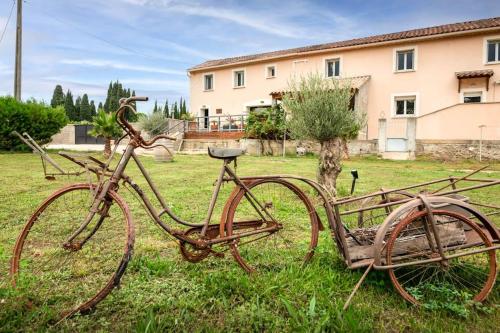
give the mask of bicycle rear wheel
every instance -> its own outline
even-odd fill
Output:
[[[132,252],[134,237],[134,231],[128,207],[115,192],[110,190],[96,213],[89,213],[95,198],[95,186],[88,184],[76,184],[62,188],[46,199],[30,218],[17,239],[11,264],[11,275],[14,286],[22,290],[32,307],[43,307],[50,317],[54,319],[89,310],[108,295],[118,283],[126,267]],[[91,221],[71,243],[66,243],[68,239],[82,224],[88,214],[92,216]]]
[[[259,179],[245,184],[257,201],[271,214],[272,218],[268,216],[250,199],[250,195],[242,188],[233,192],[232,200],[226,205],[227,214],[224,225],[226,236],[232,236],[243,235],[230,243],[231,253],[243,269],[249,273],[258,270],[276,270],[295,265],[299,267],[311,257],[317,244],[319,230],[318,221],[313,205],[305,194],[295,185],[283,179]],[[244,237],[244,233],[253,232],[272,227],[279,224],[279,229],[269,232],[264,232]]]

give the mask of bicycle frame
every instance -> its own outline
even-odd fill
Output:
[[[121,180],[130,185],[139,196],[153,220],[166,232],[178,239],[199,246],[206,247],[215,244],[224,243],[244,237],[261,233],[272,233],[280,229],[281,226],[268,211],[263,204],[259,202],[251,192],[245,183],[235,173],[229,166],[233,159],[225,159],[216,182],[209,205],[206,217],[202,223],[193,223],[183,220],[174,214],[160,193],[146,169],[134,151],[138,147],[131,141],[127,146],[116,168],[113,172],[108,182],[103,183],[101,187],[96,190],[96,196],[88,215],[80,226],[69,238],[65,244],[69,244],[89,225],[96,213],[101,212],[104,216],[107,212],[106,207],[100,208],[101,203],[105,202],[108,191],[118,189],[118,185]],[[222,183],[232,181],[245,191],[245,195],[253,207],[264,221],[268,218],[276,224],[274,226],[246,232],[243,232],[236,235],[205,240],[192,239],[186,236],[183,236],[183,232],[170,227],[161,220],[161,216],[165,213],[174,221],[185,226],[192,227],[202,227],[201,234],[204,237],[211,221]],[[142,175],[146,180],[149,187],[160,204],[162,209],[158,212],[144,192],[131,178],[124,173],[130,159],[134,160]],[[91,233],[95,233],[95,229],[101,227],[99,222]]]

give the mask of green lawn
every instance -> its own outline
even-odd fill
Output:
[[[85,181],[85,177],[58,177],[56,181],[45,181],[39,158],[32,154],[0,154],[0,283],[0,331],[38,331],[42,330],[67,331],[123,331],[158,332],[170,330],[186,331],[388,331],[497,332],[500,319],[500,288],[498,283],[486,303],[470,310],[467,318],[460,317],[454,310],[433,311],[409,306],[394,290],[385,272],[372,272],[355,297],[348,311],[342,312],[343,304],[363,272],[347,270],[328,232],[321,232],[318,249],[311,262],[303,268],[280,270],[265,270],[249,276],[237,265],[229,254],[222,258],[210,257],[196,265],[183,261],[176,244],[153,223],[137,201],[124,189],[119,190],[130,206],[136,228],[135,250],[120,289],[116,289],[102,302],[92,314],[71,318],[54,327],[48,325],[48,316],[43,309],[30,306],[19,292],[10,289],[7,282],[8,266],[14,242],[24,223],[40,202],[58,188],[66,184]],[[221,162],[204,156],[176,156],[174,163],[158,163],[147,157],[142,160],[176,213],[187,220],[201,221],[205,215],[214,182]],[[428,161],[385,161],[370,157],[360,159],[356,158],[346,161],[339,182],[339,192],[344,195],[350,188],[350,169],[358,169],[360,176],[356,189],[357,195],[382,188],[391,188],[450,175],[461,175],[481,165],[475,162],[447,163]],[[293,174],[315,178],[316,157],[292,158],[269,158],[243,157],[238,160],[238,175],[269,174]],[[484,201],[498,204],[499,186],[476,195]],[[493,164],[488,173],[481,173],[481,177],[500,178],[500,164]],[[126,172],[140,185],[144,185],[136,167],[131,165]],[[232,186],[226,185],[216,209],[218,214]],[[56,157],[66,168],[71,164]]]

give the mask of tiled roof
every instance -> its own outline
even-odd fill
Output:
[[[419,37],[428,37],[450,33],[464,32],[490,28],[500,28],[500,17],[496,17],[480,20],[448,24],[393,33],[360,38],[337,42],[313,45],[309,46],[269,52],[250,55],[227,58],[215,60],[210,60],[190,68],[189,71],[193,71],[205,68],[215,67],[269,58],[289,56],[295,54],[339,48],[365,45],[402,40]]]
[[[486,70],[479,70],[469,71],[457,72],[455,73],[457,78],[469,78],[486,77],[490,77],[494,75],[494,74],[493,70],[488,70],[490,69]]]

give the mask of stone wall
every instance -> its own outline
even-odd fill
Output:
[[[241,139],[237,140],[229,139],[224,140],[216,139],[184,139],[181,151],[190,152],[199,152],[206,151],[208,147],[231,148],[237,148],[246,149],[247,154],[254,156],[268,155],[281,156],[283,152],[283,141],[265,140],[261,143],[258,139]],[[377,145],[376,140],[354,140],[349,143],[348,147],[350,156],[357,156],[367,154],[373,154],[377,153]],[[320,144],[310,141],[286,140],[286,154],[294,156],[297,152],[297,147],[305,148],[306,153],[318,154],[320,149]]]
[[[428,156],[436,159],[450,161],[468,159],[479,159],[480,145],[479,140],[417,140],[416,151],[417,156]],[[500,160],[500,140],[487,140],[482,143],[481,155],[483,160]]]
[[[75,126],[73,125],[65,125],[67,126],[63,127],[59,133],[52,136],[50,144],[75,144]]]

